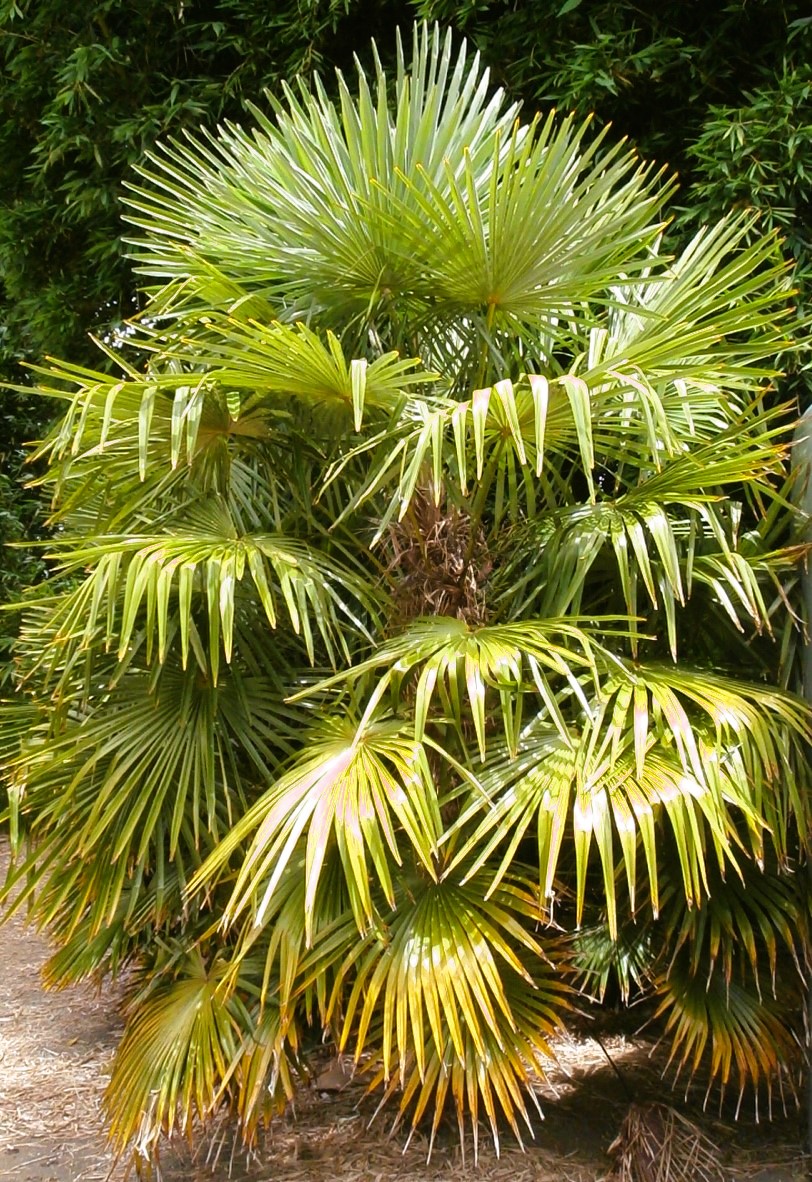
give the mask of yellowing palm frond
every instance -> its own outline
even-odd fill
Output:
[[[341,1004],[341,1047],[352,1048],[357,1062],[372,1052],[373,1084],[388,1084],[387,1094],[402,1091],[400,1114],[410,1113],[414,1126],[431,1109],[433,1142],[450,1091],[461,1127],[469,1120],[476,1140],[480,1105],[484,1108],[498,1149],[498,1118],[504,1114],[518,1137],[517,1116],[527,1121],[526,1100],[532,1093],[533,1074],[552,1058],[549,1041],[570,1005],[567,986],[550,971],[546,944],[529,930],[540,917],[537,899],[519,882],[505,883],[483,900],[481,882],[470,875],[466,886],[448,875],[436,883],[420,877],[402,886],[397,909],[381,926],[380,933],[362,938],[346,959],[347,987],[339,975],[333,994],[334,1007],[350,985],[349,998]]]
[[[766,1089],[772,1111],[772,1089],[778,1084],[782,1090],[797,1091],[798,1083],[796,1072],[798,1031],[793,1031],[793,1021],[802,1006],[801,992],[797,992],[794,1005],[778,1001],[735,979],[726,982],[720,968],[694,976],[685,972],[682,966],[672,965],[657,985],[661,998],[656,1017],[665,1017],[665,1036],[672,1044],[671,1060],[680,1071],[696,1076],[703,1068],[709,1078],[708,1093],[715,1084],[724,1093],[730,1086],[737,1089],[739,1107],[746,1090]]]

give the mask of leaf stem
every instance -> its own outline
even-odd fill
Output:
[[[492,297],[488,302],[488,308],[485,325],[486,335],[483,341],[479,366],[475,383],[475,388],[481,388],[484,383],[486,373],[489,354],[489,339],[495,317],[496,304]]]

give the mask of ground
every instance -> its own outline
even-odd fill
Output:
[[[176,1147],[168,1147],[162,1161],[164,1182],[318,1182],[506,1182],[595,1182],[608,1176],[612,1163],[606,1152],[629,1106],[629,1091],[641,1098],[669,1099],[660,1078],[660,1062],[647,1038],[605,1033],[601,1040],[613,1064],[597,1041],[587,1032],[559,1043],[560,1067],[539,1093],[545,1115],[525,1153],[507,1141],[498,1160],[487,1143],[475,1168],[469,1146],[465,1161],[450,1129],[426,1164],[426,1142],[414,1137],[404,1152],[404,1139],[389,1139],[380,1123],[368,1128],[374,1105],[363,1099],[363,1089],[352,1084],[337,1093],[314,1088],[276,1125],[255,1161],[231,1154],[223,1141],[213,1137],[194,1159]],[[89,985],[45,993],[39,971],[48,954],[47,942],[15,915],[0,928],[0,1179],[18,1182],[117,1182],[128,1174],[126,1162],[115,1162],[106,1143],[101,1101],[120,1024],[115,992],[95,993]],[[796,1182],[809,1176],[810,1161],[800,1152],[801,1122],[797,1112],[772,1124],[755,1125],[749,1112],[738,1123],[702,1118],[688,1108],[716,1144],[730,1182]],[[0,848],[0,878],[5,851]]]

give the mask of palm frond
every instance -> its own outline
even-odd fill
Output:
[[[487,306],[506,317],[545,316],[589,292],[598,294],[621,271],[632,274],[646,267],[641,246],[653,241],[659,229],[654,210],[660,199],[650,171],[621,147],[603,150],[602,135],[585,145],[586,128],[550,119],[513,129],[515,111],[499,95],[487,99],[487,77],[462,49],[452,67],[451,39],[416,30],[413,66],[408,73],[401,53],[393,113],[388,110],[386,77],[378,67],[374,95],[361,72],[357,100],[340,77],[338,105],[317,85],[316,94],[286,92],[285,104],[275,103],[275,125],[255,110],[259,128],[251,135],[231,126],[215,139],[165,147],[143,174],[149,185],[130,198],[133,221],[148,231],[138,262],[147,273],[164,279],[188,273],[196,255],[238,277],[251,290],[271,294],[280,287],[302,306],[328,307],[333,315],[354,316],[381,305],[388,316],[437,296],[485,323]]]
[[[746,1089],[766,1091],[771,1112],[773,1088],[779,1086],[781,1095],[797,1091],[799,1062],[798,1039],[803,1037],[794,1027],[794,1020],[802,1005],[801,996],[779,1001],[769,996],[763,996],[750,984],[737,979],[726,981],[720,968],[694,976],[675,963],[658,983],[660,1000],[657,1017],[666,1019],[664,1036],[671,1044],[671,1060],[678,1073],[684,1071],[693,1077],[701,1072],[708,1078],[707,1095],[715,1085],[723,1093],[730,1087],[736,1087],[740,1106]]]
[[[423,738],[435,693],[439,694],[445,715],[460,725],[466,712],[462,702],[466,698],[481,758],[485,758],[487,743],[486,699],[490,688],[498,692],[506,738],[512,748],[519,739],[523,691],[536,693],[567,742],[568,734],[550,679],[570,692],[589,710],[582,682],[585,678],[597,687],[600,671],[616,662],[595,640],[592,622],[588,625],[577,619],[524,620],[521,624],[471,625],[450,615],[416,620],[364,661],[357,662],[353,668],[320,682],[316,690],[363,678],[365,674],[381,669],[400,693],[403,681],[417,666],[422,666],[414,691],[414,729],[417,742]],[[290,700],[295,701],[314,691],[305,689]]]
[[[778,752],[771,744],[772,727],[765,722],[765,711],[774,711],[803,747],[807,720],[801,703],[776,691],[756,691],[713,676],[638,667],[633,676],[620,679],[613,691],[607,682],[604,702],[564,740],[549,724],[528,726],[516,753],[498,753],[477,773],[478,788],[454,825],[466,834],[453,864],[469,859],[475,870],[491,866],[495,883],[507,872],[529,828],[535,826],[538,836],[539,883],[543,898],[553,899],[563,841],[575,852],[576,922],[582,919],[591,848],[596,850],[602,874],[609,928],[613,939],[617,934],[616,851],[618,846],[628,885],[630,907],[634,911],[638,845],[645,855],[647,887],[655,915],[659,909],[658,870],[661,817],[667,817],[680,862],[685,897],[698,903],[707,893],[711,851],[717,863],[736,873],[743,825],[756,857],[763,853],[764,832],[774,817],[765,799],[777,796],[766,784],[776,775]],[[808,805],[801,785],[786,806],[803,833],[809,832]],[[706,713],[704,723],[691,714],[697,706]],[[787,832],[786,816],[776,826]]]
[[[67,575],[92,563],[92,572],[57,608],[58,627],[84,648],[94,640],[107,647],[116,637],[119,659],[124,659],[136,631],[143,630],[149,661],[156,632],[158,660],[165,660],[170,636],[179,628],[182,662],[187,663],[195,621],[195,604],[204,600],[211,675],[216,684],[221,646],[226,662],[231,662],[239,586],[248,574],[269,626],[277,628],[277,605],[281,598],[294,633],[301,635],[311,662],[314,658],[314,627],[334,659],[336,643],[347,651],[338,617],[361,631],[360,610],[353,610],[352,600],[371,603],[366,587],[355,572],[340,569],[334,556],[324,559],[315,548],[297,539],[268,533],[254,535],[239,533],[225,505],[207,499],[201,504],[187,506],[182,522],[156,536],[132,534],[94,537],[89,547],[78,547],[74,539],[55,546],[52,557],[67,556],[61,568]]]
[[[774,235],[751,240],[753,215],[746,212],[701,229],[661,275],[653,267],[649,283],[630,289],[615,288],[616,303],[610,312],[607,326],[593,330],[583,376],[590,384],[598,378],[640,374],[657,387],[671,385],[677,394],[691,392],[691,409],[684,407],[683,423],[701,429],[704,416],[693,418],[693,399],[704,394],[716,400],[716,419],[724,421],[729,413],[726,405],[736,407],[736,390],[751,387],[757,377],[775,374],[768,360],[786,345],[787,328],[782,327],[790,312],[782,285],[775,282],[788,274]]]
[[[239,1034],[234,1017],[221,990],[217,966],[208,966],[194,953],[178,969],[176,977],[152,989],[149,997],[135,1008],[117,1053],[105,1099],[111,1138],[121,1151],[133,1140],[136,1155],[147,1160],[153,1156],[160,1134],[171,1134],[176,1129],[190,1136],[194,1119],[209,1119],[217,1104],[219,1085],[237,1051]]]
[[[223,922],[230,923],[249,907],[256,923],[261,925],[277,888],[292,858],[298,855],[300,841],[306,834],[304,922],[308,944],[312,939],[315,902],[324,861],[333,840],[337,846],[354,910],[362,929],[372,920],[369,862],[390,905],[394,905],[393,864],[402,864],[397,832],[402,833],[430,877],[436,877],[435,859],[442,826],[434,781],[424,748],[397,722],[347,721],[330,720],[311,736],[294,765],[247,811],[193,882],[192,890],[221,869],[238,845],[249,842]]]
[[[340,975],[330,1004],[342,1015],[340,1046],[352,1048],[357,1063],[370,1050],[377,1073],[371,1086],[387,1085],[385,1096],[401,1091],[400,1116],[409,1113],[414,1128],[429,1109],[432,1113],[432,1143],[451,1092],[461,1129],[468,1120],[476,1138],[481,1104],[499,1150],[499,1115],[504,1115],[520,1141],[518,1118],[532,1131],[526,1110],[533,1077],[553,1057],[549,1042],[569,1005],[567,986],[550,971],[547,946],[528,930],[540,917],[537,900],[520,882],[505,883],[486,900],[476,880],[465,885],[446,875],[439,883],[414,880],[379,934],[363,938],[345,961],[352,987],[348,998]]]
[[[108,955],[102,931],[121,927],[117,938],[133,950],[130,934],[170,922],[184,885],[205,854],[246,809],[245,788],[252,777],[270,778],[292,749],[292,737],[302,725],[303,715],[279,702],[278,688],[270,677],[246,676],[233,667],[217,688],[197,677],[188,679],[177,665],[159,670],[132,669],[111,689],[105,688],[85,709],[42,721],[31,743],[10,765],[11,774],[23,774],[18,805],[19,825],[34,842],[12,869],[3,891],[5,898],[17,886],[16,908],[33,901],[32,914],[39,924],[51,924],[64,942],[84,933],[85,947],[78,949],[82,976],[95,971]],[[94,963],[91,954],[97,940],[101,961]],[[91,856],[101,846],[107,851],[105,860]]]

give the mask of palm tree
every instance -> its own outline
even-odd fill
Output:
[[[161,1135],[230,1107],[249,1142],[307,1074],[307,1045],[324,1036],[362,1068],[402,1120],[436,1127],[450,1104],[464,1126],[529,1125],[528,1098],[572,1007],[610,988],[652,994],[677,1067],[742,1091],[791,1082],[799,1064],[802,983],[809,957],[808,894],[797,865],[809,854],[808,709],[778,682],[798,628],[788,592],[801,554],[786,493],[793,412],[776,399],[770,357],[783,347],[790,295],[774,238],[752,239],[746,213],[705,229],[674,256],[665,246],[662,209],[672,186],[626,148],[554,114],[523,123],[474,58],[421,27],[410,68],[400,48],[396,77],[339,79],[335,101],[318,81],[252,112],[255,125],[169,143],[153,156],[128,200],[151,303],[126,340],[100,344],[122,370],[117,379],[63,362],[41,367],[41,395],[62,400],[64,417],[40,449],[53,499],[52,585],[28,601],[17,653],[18,698],[3,711],[15,860],[8,882],[58,943],[47,973],[54,984],[128,971],[128,1019],[107,1095],[113,1137],[149,1156]]]

